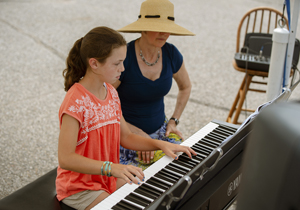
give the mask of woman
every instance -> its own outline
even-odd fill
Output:
[[[182,133],[175,127],[179,124],[179,119],[185,107],[189,97],[191,89],[191,85],[187,71],[184,64],[183,57],[175,46],[166,42],[170,35],[194,35],[193,33],[174,23],[174,6],[169,0],[148,0],[142,3],[139,18],[137,21],[118,30],[119,32],[141,33],[141,37],[128,43],[127,57],[124,63],[125,70],[118,81],[113,84],[118,91],[122,106],[122,112],[130,130],[134,133],[144,136],[179,144],[183,141]],[[120,152],[120,163],[138,166],[144,169],[164,155],[161,151],[156,151],[138,152],[125,149],[121,147]],[[172,83],[172,77],[176,81],[179,91],[174,111],[169,121],[166,117],[164,109],[164,97],[170,90]]]

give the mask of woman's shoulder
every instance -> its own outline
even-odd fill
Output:
[[[136,40],[137,39],[133,40],[127,43],[127,48],[129,49],[134,48],[134,45]]]
[[[162,51],[163,50],[167,53],[173,56],[176,55],[181,54],[177,47],[173,44],[171,43],[166,42],[164,46],[162,47]]]
[[[167,42],[166,42],[164,46],[163,47],[163,48],[168,49],[175,49],[173,48],[177,49],[177,48],[174,44]]]

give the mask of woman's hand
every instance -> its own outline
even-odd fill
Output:
[[[117,178],[120,178],[124,180],[128,183],[131,184],[132,182],[136,184],[140,184],[141,181],[144,181],[144,174],[141,168],[136,167],[131,165],[113,164],[111,166],[111,175]],[[136,177],[133,176],[135,175]]]
[[[150,163],[151,161],[154,157],[154,151],[138,151],[138,156],[139,160],[141,160],[145,163]]]
[[[177,135],[184,141],[184,139],[181,132],[177,129],[176,125],[174,120],[170,120],[167,125],[166,130],[165,136],[169,137],[168,136],[171,134],[169,133],[173,133]]]

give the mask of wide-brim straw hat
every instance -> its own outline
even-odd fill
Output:
[[[195,34],[184,28],[176,24],[175,25],[174,9],[174,5],[168,0],[147,0],[142,3],[138,20],[118,30],[119,32],[134,33],[145,31],[163,32],[168,33],[172,35],[180,35],[191,36]]]

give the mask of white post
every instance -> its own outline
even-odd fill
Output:
[[[286,68],[284,85],[285,85],[286,88],[288,86],[290,73],[293,56],[295,41],[295,39],[297,28],[298,19],[300,7],[300,0],[295,0],[294,3],[294,9],[292,15],[291,22],[290,20],[291,25],[289,26],[290,30],[289,41],[287,51]]]
[[[267,101],[270,101],[276,97],[281,93],[284,69],[285,58],[286,54],[286,50],[289,37],[289,32],[287,29],[283,28],[276,28],[273,33],[272,40],[273,41],[270,62],[268,79],[267,94]]]

